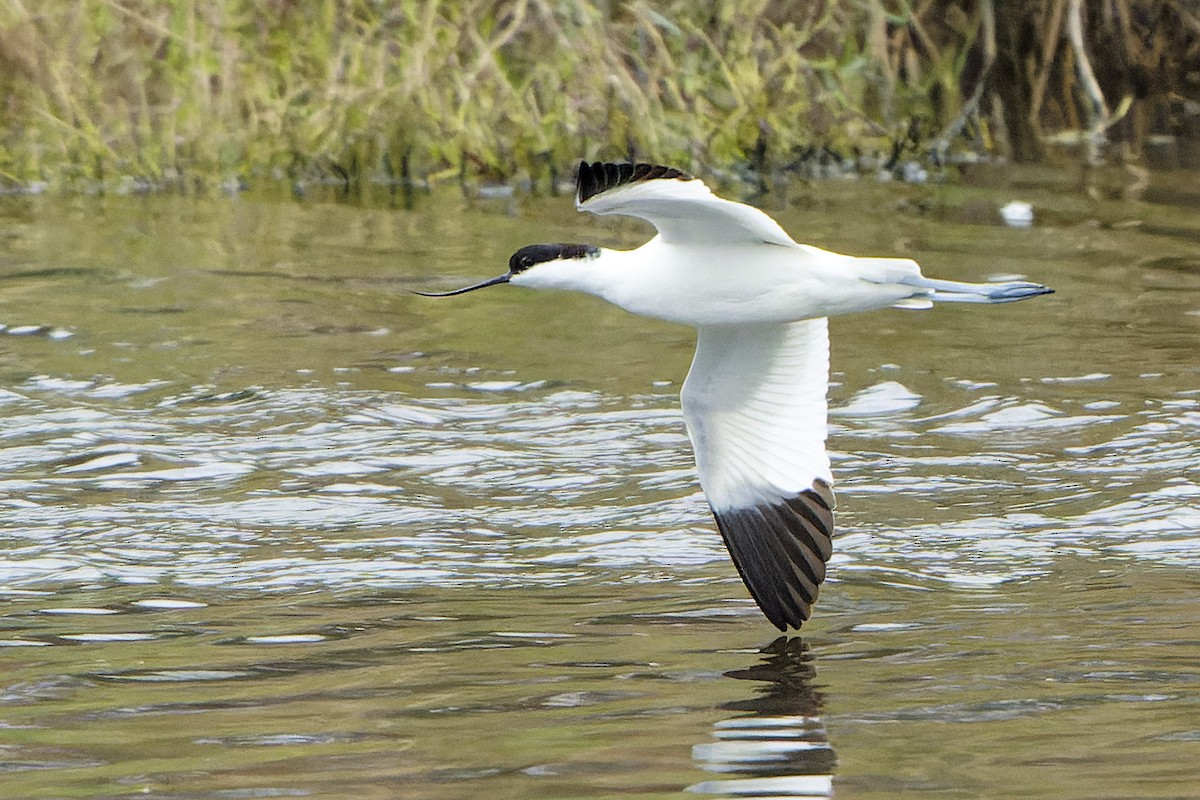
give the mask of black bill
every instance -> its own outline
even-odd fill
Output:
[[[501,284],[509,282],[512,273],[505,274],[482,282],[459,289],[443,292],[434,292],[414,291],[415,294],[428,297],[446,297],[458,295],[495,285]]]

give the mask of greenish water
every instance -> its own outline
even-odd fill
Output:
[[[1013,306],[882,312],[833,322],[832,436],[841,536],[817,613],[802,637],[777,641],[736,578],[697,489],[676,396],[692,353],[692,332],[631,317],[588,298],[498,289],[440,302],[408,294],[499,274],[512,250],[534,241],[587,241],[633,247],[647,236],[638,223],[578,216],[567,197],[466,202],[452,196],[420,197],[414,209],[261,197],[4,198],[0,205],[0,425],[0,796],[10,798],[463,798],[734,796],[1196,798],[1200,767],[1200,201],[1193,174],[1155,175],[1143,202],[1052,182],[933,189],[859,182],[819,184],[761,201],[800,240],[852,253],[914,256],[931,275],[972,280],[1016,272],[1055,286],[1058,294]],[[1034,228],[1002,227],[995,209],[1015,197],[1035,203]]]

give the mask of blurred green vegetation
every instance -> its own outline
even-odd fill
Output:
[[[741,168],[759,173],[832,159],[842,165],[863,153],[884,164],[908,151],[937,159],[955,151],[1040,158],[1047,128],[1098,144],[1114,129],[1132,143],[1175,123],[1180,106],[1200,97],[1200,12],[1183,0],[769,0],[586,2],[582,0],[307,0],[88,0],[84,2],[0,1],[0,181],[13,185],[127,182],[188,187],[271,176],[293,180],[384,181],[403,183],[451,178],[550,181],[580,157],[648,158],[703,170]],[[1103,48],[1103,69],[1087,71],[1089,49]],[[1081,23],[1081,38],[1072,41],[1072,20]]]

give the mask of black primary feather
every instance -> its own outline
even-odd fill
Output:
[[[758,505],[752,508],[714,512],[718,527],[741,577],[754,599],[768,619],[782,631],[789,627],[798,628],[810,615],[826,573],[826,563],[832,554],[833,515],[834,495],[829,485],[818,479],[810,489],[775,503]]]
[[[617,187],[633,183],[659,179],[694,180],[693,176],[676,168],[646,163],[613,163],[581,161],[578,168],[577,185],[577,202],[582,203],[599,194]]]

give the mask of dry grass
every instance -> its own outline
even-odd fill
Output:
[[[728,0],[711,5],[676,0],[590,3],[583,0],[398,0],[92,0],[82,3],[0,0],[0,178],[11,184],[131,181],[185,187],[258,176],[404,181],[454,177],[545,180],[578,157],[653,158],[699,169],[744,167],[759,173],[861,153],[976,151],[1038,155],[1047,131],[1078,130],[1098,143],[1121,122],[1134,101],[1154,97],[1167,104],[1197,99],[1200,17],[1185,0],[1006,0],[998,16],[991,0]],[[1106,60],[1088,75],[1088,48],[1105,47]]]

